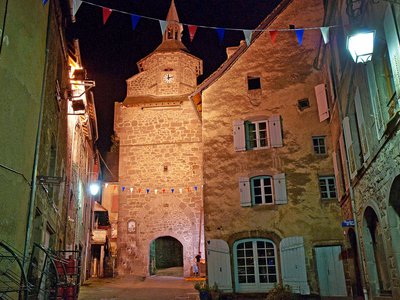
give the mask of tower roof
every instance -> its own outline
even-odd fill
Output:
[[[179,19],[176,8],[174,1],[175,0],[172,0],[167,16],[166,20],[169,22],[174,21],[179,23]]]

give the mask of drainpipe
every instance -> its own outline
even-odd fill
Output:
[[[355,208],[354,191],[352,185],[352,180],[350,176],[349,167],[349,160],[347,151],[345,151],[346,159],[347,163],[346,168],[347,177],[349,184],[350,201],[354,223],[354,227],[355,231],[359,262],[360,269],[362,282],[361,283],[363,289],[364,299],[368,300],[368,291],[366,285],[365,271],[363,254],[360,243],[359,230],[358,232],[359,226],[357,219]],[[343,133],[344,131],[342,126],[343,114],[341,103],[338,98],[339,118],[341,123],[340,127]],[[351,66],[351,73],[353,73],[353,66]],[[342,139],[345,139],[344,134]],[[349,87],[352,85],[350,82]]]
[[[49,1],[48,16],[46,36],[46,44],[44,65],[42,78],[42,82],[40,104],[39,114],[37,128],[35,147],[34,154],[34,160],[32,172],[31,184],[30,197],[29,196],[28,210],[25,240],[23,256],[23,262],[24,268],[26,268],[27,258],[29,254],[30,247],[32,234],[32,229],[33,217],[35,206],[35,199],[37,183],[37,176],[41,135],[42,124],[43,120],[43,112],[45,96],[45,90],[47,79],[48,56],[49,50],[48,51],[49,37],[50,25],[51,17],[52,1]]]

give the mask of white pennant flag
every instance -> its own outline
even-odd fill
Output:
[[[247,46],[249,46],[251,41],[252,35],[252,31],[250,30],[243,30],[243,31],[245,38],[245,39]]]
[[[78,10],[82,3],[82,1],[80,0],[73,0],[73,16],[75,16]]]
[[[320,30],[325,44],[327,44],[329,41],[329,27],[320,27]]]
[[[161,30],[163,36],[167,25],[167,21],[161,20],[159,20],[159,21],[160,26]]]

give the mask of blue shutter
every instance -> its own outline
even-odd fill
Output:
[[[246,150],[245,144],[244,121],[240,120],[236,120],[233,124],[233,133],[234,145],[235,151],[242,151]]]
[[[310,294],[310,289],[308,284],[306,268],[305,259],[304,242],[303,237],[296,236],[282,239],[280,244],[281,260],[282,279],[284,285],[289,285],[293,291],[293,292],[303,294],[301,295],[306,295]]]
[[[273,176],[274,189],[275,195],[275,203],[278,204],[287,204],[288,198],[287,200],[286,181],[284,172]]]
[[[213,239],[207,241],[207,269],[208,281],[211,288],[216,283],[219,289],[225,292],[232,292],[231,268],[230,261],[230,253],[228,244],[224,240]]]
[[[281,120],[280,115],[272,115],[268,120],[268,127],[270,138],[270,143],[271,147],[281,147],[283,146],[282,137],[282,133]]]
[[[386,40],[387,45],[391,64],[397,99],[400,99],[400,50],[399,35],[397,31],[393,14],[392,9],[390,4],[388,4],[385,14],[384,21],[384,28]]]
[[[250,189],[250,185],[249,178],[247,177],[240,177],[239,180],[240,200],[241,206],[243,207],[247,207],[252,205]]]

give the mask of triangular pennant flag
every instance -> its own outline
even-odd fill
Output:
[[[112,12],[112,10],[108,8],[104,7],[102,8],[103,18],[103,23],[104,25],[107,21]]]
[[[125,190],[125,186],[122,186],[122,192],[126,191]]]
[[[154,191],[156,195],[158,192],[158,190],[156,189]]]
[[[223,28],[216,28],[216,29],[218,36],[219,42],[221,45],[224,38],[225,29]]]
[[[108,187],[108,183],[105,183],[105,188],[107,188]]]
[[[303,45],[302,44],[303,37],[304,31],[304,29],[296,29],[295,31],[297,38],[299,46]]]
[[[43,6],[47,4],[48,0],[42,0],[42,2]]]
[[[165,188],[163,188],[162,191],[162,193],[165,193]]]
[[[73,16],[75,16],[78,10],[82,3],[82,1],[80,0],[73,0]]]
[[[133,192],[133,188],[131,186],[130,190],[131,194]]]
[[[279,31],[273,30],[269,31],[269,32],[272,44],[274,44],[276,40],[278,32]]]
[[[139,195],[141,193],[142,189],[140,188],[138,189]]]
[[[198,189],[198,186],[194,186],[194,189],[197,193]]]
[[[182,188],[179,188],[179,191],[181,195],[182,193]]]
[[[171,188],[171,193],[174,193],[174,188]]]
[[[245,39],[247,46],[249,46],[251,41],[252,35],[252,31],[250,30],[243,30],[243,31],[245,38]]]
[[[159,22],[161,30],[162,35],[164,35],[165,30],[167,25],[167,22],[163,20],[159,20]]]
[[[135,30],[138,23],[140,19],[140,16],[135,15],[131,15],[131,21],[133,30]]]
[[[150,191],[150,189],[148,187],[146,190],[147,195]]]
[[[192,42],[196,32],[197,28],[197,26],[195,25],[188,25],[188,28],[190,37],[190,41]]]
[[[324,44],[327,44],[329,41],[329,27],[321,27],[320,29],[324,42]]]
[[[114,185],[114,191],[118,188],[116,187],[118,186]]]

